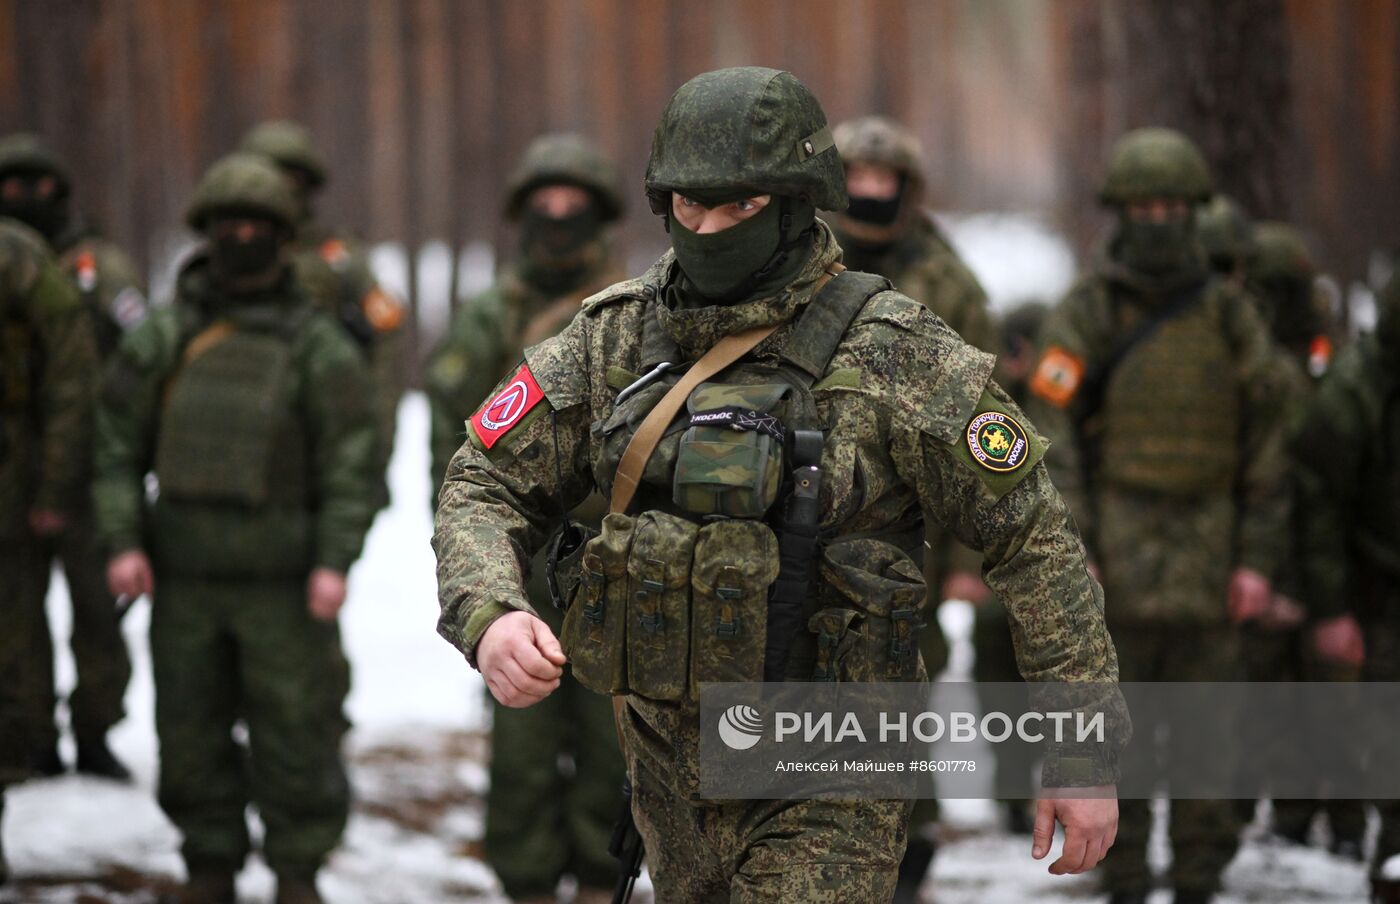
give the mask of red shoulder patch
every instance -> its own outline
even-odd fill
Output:
[[[484,404],[471,419],[471,424],[485,448],[489,449],[545,397],[541,389],[529,369],[528,364],[522,364],[520,368],[507,383],[504,388]]]

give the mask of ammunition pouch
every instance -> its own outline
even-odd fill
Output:
[[[808,630],[816,635],[816,657],[812,680],[870,682],[917,680],[920,674],[918,646],[919,610],[926,596],[921,568],[899,548],[880,540],[865,538],[829,543],[819,561],[818,610],[808,621]]]
[[[604,519],[602,532],[584,547],[579,583],[566,613],[561,639],[579,681],[592,690],[610,694],[636,693],[651,699],[672,701],[696,697],[700,682],[745,682],[761,680],[769,593],[778,571],[777,539],[769,527],[754,520],[723,520],[702,524],[658,510],[635,517],[614,513]]]

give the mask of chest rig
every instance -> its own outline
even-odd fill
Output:
[[[846,271],[827,281],[773,346],[762,346],[695,386],[644,461],[630,504],[605,516],[601,532],[582,549],[580,581],[565,617],[562,639],[578,680],[596,691],[670,701],[697,697],[700,682],[783,680],[790,649],[806,623],[816,567],[823,440],[811,386],[823,376],[851,322],[870,297],[890,287],[883,277]],[[639,364],[642,376],[620,392],[611,411],[592,426],[596,455],[595,478],[603,493],[614,492],[624,454],[648,417],[694,365],[682,365],[682,351],[658,324],[654,303],[645,316]]]
[[[185,342],[178,367],[166,383],[155,464],[163,495],[185,502],[232,503],[257,508],[275,501],[280,505],[304,506],[309,495],[307,440],[295,407],[294,341],[312,314],[309,309],[260,309],[241,312],[206,326]]]

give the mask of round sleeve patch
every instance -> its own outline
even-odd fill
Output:
[[[987,411],[976,415],[969,423],[966,432],[966,441],[970,453],[981,466],[993,472],[1004,473],[1016,470],[1027,462],[1030,446],[1026,431],[1015,419],[1000,411]]]

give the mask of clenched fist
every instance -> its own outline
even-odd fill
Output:
[[[477,664],[491,692],[497,701],[508,707],[521,708],[537,703],[558,687],[566,658],[559,643],[546,623],[529,612],[515,611],[504,615],[492,622],[480,639],[477,648]]]

